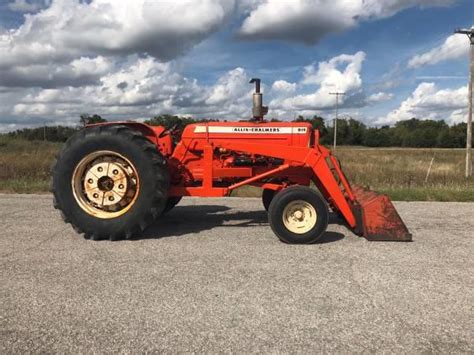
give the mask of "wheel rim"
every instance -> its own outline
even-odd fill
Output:
[[[138,195],[139,189],[139,178],[135,167],[127,158],[115,152],[109,151],[97,151],[86,156],[78,163],[73,173],[72,180],[72,186],[75,199],[80,207],[86,212],[95,217],[106,219],[120,216],[127,212],[134,204]]]
[[[284,209],[282,218],[285,226],[290,232],[298,234],[302,234],[306,233],[312,229],[316,225],[317,219],[317,213],[313,205],[306,201],[302,200],[296,200],[287,204]]]

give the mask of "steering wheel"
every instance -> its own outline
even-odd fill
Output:
[[[162,131],[159,135],[159,139],[160,138],[164,137],[167,133],[175,131],[177,128],[181,126],[181,122],[178,122],[171,127]]]

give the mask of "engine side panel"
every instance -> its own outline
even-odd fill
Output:
[[[304,123],[287,123],[281,122],[275,123],[231,122],[209,122],[188,125],[184,130],[180,142],[176,147],[170,162],[173,182],[189,186],[203,179],[206,169],[204,158],[204,149],[210,145],[213,151],[212,168],[214,181],[219,182],[225,185],[262,173],[284,163],[282,159],[275,159],[250,154],[244,147],[239,151],[238,146],[247,144],[276,145],[291,149],[291,147],[309,147],[312,135],[312,128],[310,124]],[[308,183],[310,178],[296,172],[293,179],[303,184]],[[230,141],[238,148],[230,150],[223,148]],[[248,164],[244,161],[248,159]]]
[[[199,140],[209,140],[218,145],[220,140],[230,140],[237,141],[241,140],[246,142],[257,141],[263,144],[275,144],[287,146],[295,146],[308,147],[311,139],[312,127],[309,123],[302,123],[268,122],[264,123],[242,122],[212,122],[208,123],[192,124],[186,127],[182,136],[182,141]]]

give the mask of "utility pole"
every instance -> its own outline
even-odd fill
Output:
[[[335,153],[337,142],[337,126],[338,114],[339,96],[344,95],[345,95],[345,92],[331,92],[328,94],[333,95],[337,96],[336,97],[335,117],[334,124],[334,131],[333,146],[333,150]]]
[[[43,131],[43,140],[46,141],[46,122],[44,122]]]
[[[474,27],[471,27],[471,29],[458,29],[453,32],[461,34],[466,34],[470,41],[470,75],[468,89],[468,114],[467,121],[466,144],[466,161],[465,174],[466,178],[472,177],[472,157],[471,153],[472,149],[472,126],[473,104],[473,91],[474,69]]]

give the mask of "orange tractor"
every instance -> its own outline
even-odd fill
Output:
[[[321,237],[327,228],[330,210],[338,214],[355,233],[374,241],[411,241],[411,236],[388,197],[349,184],[336,158],[319,141],[319,131],[304,122],[266,122],[263,117],[269,109],[261,104],[260,79],[251,79],[256,86],[253,96],[253,120],[246,122],[212,122],[186,125],[177,143],[176,126],[169,129],[129,121],[88,126],[69,139],[61,151],[51,173],[55,207],[61,211],[64,220],[89,239],[128,239],[139,235],[155,220],[173,208],[183,196],[216,197],[229,196],[233,190],[245,185],[261,187],[263,204],[268,211],[269,224],[276,235],[283,241],[289,243],[313,243]]]

